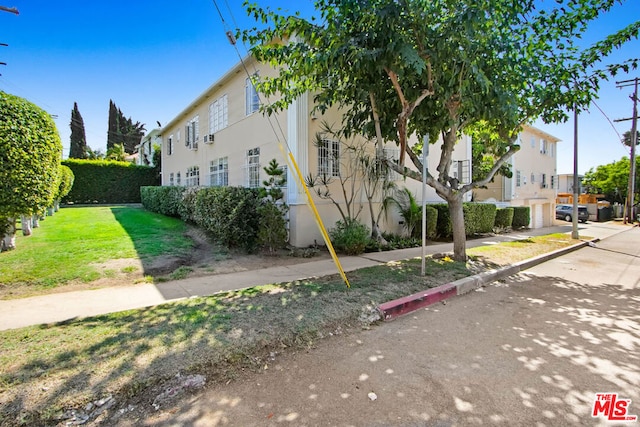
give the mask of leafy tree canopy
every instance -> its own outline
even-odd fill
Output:
[[[250,29],[238,34],[253,46],[252,52],[258,60],[278,67],[280,75],[257,82],[258,89],[266,95],[279,95],[263,109],[268,113],[284,109],[303,93],[313,93],[316,107],[321,113],[332,107],[340,107],[343,114],[342,130],[345,135],[360,134],[377,142],[394,141],[401,149],[400,164],[390,165],[410,178],[421,179],[420,143],[411,146],[409,136],[416,135],[419,141],[427,135],[431,143],[442,140],[442,148],[437,171],[430,171],[426,181],[449,203],[454,230],[454,259],[465,259],[462,196],[467,192],[490,181],[508,158],[519,149],[516,137],[522,125],[540,117],[548,122],[566,121],[568,109],[585,109],[596,95],[600,82],[621,71],[637,67],[636,58],[617,64],[604,64],[603,59],[615,49],[638,35],[640,20],[586,47],[581,46],[580,39],[597,17],[611,9],[617,2],[610,0],[558,0],[539,9],[537,1],[489,0],[316,0],[317,19],[306,20],[296,16],[287,16],[245,2],[248,13],[260,22],[269,24],[266,29]],[[499,136],[494,140],[502,146],[493,151],[502,153],[483,177],[461,186],[449,175],[453,150],[462,133],[468,133],[480,123]],[[406,155],[418,170],[403,168]]]
[[[625,203],[627,197],[630,169],[630,158],[624,157],[619,161],[604,165],[601,165],[595,168],[591,168],[585,175],[583,179],[583,184],[589,194],[604,194],[606,199],[611,202]],[[636,175],[636,185],[635,183],[636,195],[640,188],[640,176]],[[640,162],[640,157],[636,157],[636,169]]]

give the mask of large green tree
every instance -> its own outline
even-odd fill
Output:
[[[74,106],[71,115],[70,127],[71,131],[70,138],[70,147],[69,158],[83,159],[87,157],[87,147],[86,136],[83,118],[80,113],[76,102],[74,102]]]
[[[320,19],[305,20],[297,16],[287,16],[253,5],[247,5],[248,13],[269,26],[245,31],[239,34],[253,46],[252,52],[257,59],[278,67],[280,75],[257,82],[258,89],[267,95],[280,95],[275,101],[263,107],[267,114],[284,109],[305,92],[314,94],[316,109],[322,112],[331,107],[340,107],[343,114],[342,128],[345,134],[361,133],[377,142],[394,141],[401,149],[400,161],[389,165],[407,177],[421,180],[421,153],[424,136],[442,145],[436,171],[430,170],[426,180],[448,204],[453,225],[454,259],[467,259],[462,202],[466,193],[489,182],[509,157],[519,149],[516,137],[522,125],[539,117],[547,121],[567,120],[567,108],[585,109],[596,94],[601,80],[638,63],[633,61],[596,67],[614,49],[638,35],[640,20],[585,48],[577,42],[598,16],[610,10],[616,2],[609,0],[559,0],[538,10],[534,0],[316,0],[315,6]],[[453,151],[462,134],[469,132],[481,123],[498,135],[496,153],[500,153],[484,178],[468,183],[461,183],[450,175]],[[416,168],[405,168],[405,156]]]
[[[34,104],[22,98],[0,91],[0,226],[5,233],[2,243],[2,250],[15,249],[15,228],[16,218],[42,212],[53,203],[59,184],[59,173],[62,154],[62,144],[54,122],[50,115]]]
[[[129,154],[133,154],[137,145],[140,143],[141,139],[144,135],[145,129],[144,125],[138,121],[134,123],[131,117],[127,118],[111,99],[110,102],[108,120],[107,150],[114,148],[118,143],[123,145],[125,153]]]
[[[627,198],[630,169],[630,160],[627,156],[618,161],[592,168],[586,173],[583,179],[583,184],[589,194],[604,194],[606,199],[611,202],[616,202],[624,204]],[[640,192],[640,175],[636,175],[635,193],[636,195],[635,200],[638,200],[638,192]],[[640,157],[636,157],[636,171],[640,163]]]

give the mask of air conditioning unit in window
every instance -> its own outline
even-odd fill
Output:
[[[204,143],[208,143],[209,144],[214,142],[214,134],[210,134],[208,135],[204,135],[203,139]]]

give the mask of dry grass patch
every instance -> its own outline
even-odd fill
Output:
[[[526,239],[500,243],[495,245],[483,246],[470,249],[467,252],[469,256],[484,259],[500,266],[508,265],[576,244],[592,238],[582,236],[581,239],[572,239],[570,235],[561,233],[532,237]]]

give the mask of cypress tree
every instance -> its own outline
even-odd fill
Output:
[[[87,157],[86,148],[87,150],[86,135],[83,119],[80,113],[76,102],[74,102],[74,107],[71,113],[70,130],[71,128],[70,143],[70,149],[69,158],[83,159]]]
[[[108,125],[107,146],[107,150],[112,148],[117,144],[121,142],[119,136],[119,124],[118,126],[119,118],[119,112],[121,116],[121,114],[115,104],[111,99],[110,101],[109,108]]]
[[[126,118],[122,112],[115,104],[112,100],[110,100],[108,129],[107,150],[111,149],[118,144],[122,144],[126,153],[130,154],[134,153],[136,147],[140,142],[145,130],[144,125],[139,122],[133,123],[132,118]]]

